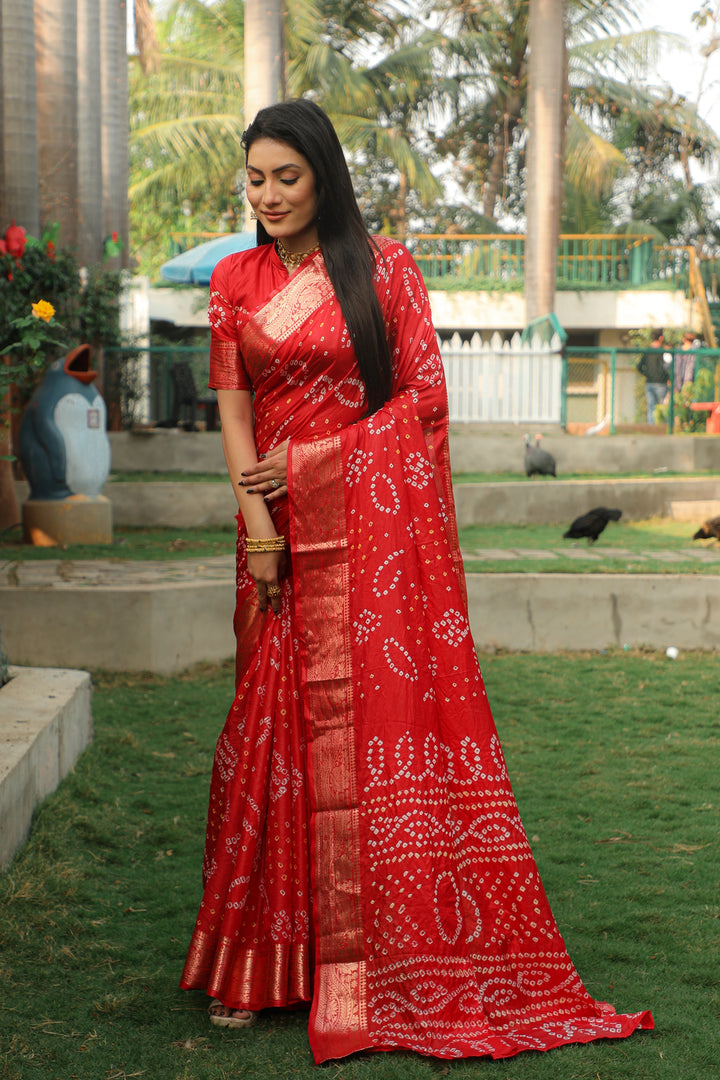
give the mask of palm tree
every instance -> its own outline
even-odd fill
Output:
[[[36,100],[34,21],[32,4],[3,2],[0,6],[2,66],[2,94],[3,138],[0,171],[0,186],[3,192],[1,202],[4,212],[3,223],[12,217],[34,235],[39,232],[40,218],[37,194],[38,188],[38,166],[35,122]]]
[[[388,178],[394,178],[395,208],[390,227],[403,234],[408,194],[413,190],[424,205],[441,196],[441,186],[429,167],[436,157],[433,127],[441,122],[443,110],[457,85],[434,70],[434,55],[443,38],[420,20],[423,4],[415,4],[412,11],[382,0],[368,0],[344,6],[335,0],[288,0],[288,87],[292,97],[311,93],[330,115],[340,138],[351,154],[351,169],[361,173],[368,162],[379,163]]]
[[[165,21],[158,25],[162,62],[158,76],[145,78],[135,64],[131,77],[132,200],[148,232],[161,224],[144,199],[162,200],[171,214],[184,201],[194,207],[201,202],[218,212],[218,204],[233,188],[240,163],[238,149],[244,121],[275,92],[275,73],[256,104],[244,101],[244,31],[252,14],[251,5],[235,0],[222,0],[208,8],[198,0],[177,0]],[[405,186],[419,189],[426,199],[437,196],[441,188],[428,168],[429,144],[420,147],[412,123],[437,95],[424,42],[410,38],[410,19],[393,21],[388,15],[378,22],[378,2],[353,3],[338,17],[338,3],[331,0],[288,0],[286,17],[287,91],[292,97],[311,92],[333,118],[342,142],[358,157],[379,157],[397,171],[399,191]],[[358,46],[373,30],[377,59],[371,66],[356,61]],[[277,35],[275,29],[265,45],[267,54],[277,55]]]
[[[103,215],[102,134],[101,102],[102,88],[100,57],[100,11],[96,0],[78,0],[77,20],[78,84],[77,140],[78,206],[77,237],[79,263],[89,267],[102,259]]]
[[[131,176],[130,193],[134,251],[144,268],[153,272],[167,256],[167,233],[187,226],[215,231],[221,214],[233,211],[231,195],[241,160],[240,141],[244,125],[243,81],[244,77],[243,46],[244,5],[242,0],[223,0],[209,8],[197,0],[179,0],[156,26],[160,61],[157,72],[144,75],[138,60],[130,66],[130,134]]]
[[[562,190],[562,155],[566,82],[564,0],[530,0],[529,38],[530,56],[528,71],[528,127],[527,230],[525,272],[526,319],[528,323],[539,316],[551,313],[554,308],[556,261]]]
[[[441,26],[446,35],[445,54],[464,89],[460,108],[440,149],[454,155],[464,173],[469,194],[481,202],[485,216],[496,217],[505,208],[521,215],[524,207],[517,197],[517,185],[505,186],[509,174],[521,175],[525,151],[528,48],[528,0],[468,0],[459,6],[451,0],[438,0],[446,12]],[[670,118],[667,100],[642,86],[642,76],[657,50],[661,37],[656,31],[631,32],[635,0],[566,0],[569,111],[565,139],[567,167],[571,181],[577,186],[592,187],[597,193],[606,192],[620,171],[627,168],[625,157],[613,141],[612,133],[625,116],[638,115]],[[695,126],[692,131],[707,144],[709,129]]]
[[[245,109],[245,121],[248,125],[260,109],[279,101],[283,95],[283,46],[282,39],[283,7],[282,0],[245,0],[244,51],[245,74],[244,87]]]
[[[14,219],[29,231],[37,233],[39,225],[37,141],[35,127],[35,49],[32,5],[3,3],[0,8],[0,113],[2,117],[0,151],[0,209],[2,213],[2,230],[10,219]],[[0,401],[0,530],[17,524],[20,518],[10,457],[12,449],[8,413],[9,392]]]
[[[135,38],[137,46],[139,62],[143,74],[151,74],[158,70],[160,61],[159,46],[155,26],[155,21],[149,0],[134,0],[134,18]]]
[[[37,102],[37,130],[41,226],[58,221],[63,244],[74,247],[77,241],[78,170],[77,165],[78,123],[77,0],[35,0],[36,72],[38,89]]]
[[[101,98],[101,121],[103,196],[103,231],[106,237],[117,232],[123,244],[123,252],[118,261],[127,266],[128,236],[128,188],[129,166],[126,104],[128,99],[127,82],[127,52],[126,37],[127,17],[126,0],[99,0],[100,16],[100,48],[102,77]]]
[[[283,18],[283,0],[245,0],[244,40],[244,110],[245,124],[249,125],[259,110],[280,101],[284,95],[284,72],[282,34]],[[246,229],[251,229],[251,207],[246,203]]]

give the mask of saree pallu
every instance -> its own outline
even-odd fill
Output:
[[[316,964],[309,1037],[317,1061],[365,1048],[401,1047],[440,1057],[490,1055],[496,1059],[527,1050],[626,1035],[653,1022],[647,1011],[618,1016],[612,1006],[592,1000],[572,965],[548,904],[515,802],[478,665],[466,613],[462,575],[458,572],[444,466],[435,462],[409,395],[323,444],[291,444],[290,490],[294,511],[291,522],[308,747]],[[310,500],[318,480],[324,494],[320,508]]]
[[[228,357],[236,339],[255,392],[257,446],[262,453],[289,435],[288,499],[274,507],[275,525],[290,539],[292,572],[283,583],[282,614],[260,616],[246,567],[243,528],[238,540],[238,691],[216,749],[208,820],[203,899],[180,985],[201,988],[231,1007],[252,1009],[312,1001],[308,1034],[316,1062],[366,1049],[404,1048],[439,1057],[504,1056],[599,1038],[622,1037],[653,1022],[647,1011],[621,1015],[589,996],[567,954],[543,890],[512,792],[470,634],[452,497],[444,381],[426,296],[413,262],[399,245],[386,246],[378,290],[393,351],[395,384],[391,402],[363,421],[362,384],[348,358],[347,336],[318,256],[256,307],[247,295],[255,264],[266,274],[273,253],[254,253],[242,261],[242,296],[230,296],[230,278],[212,301],[228,315],[242,309],[242,326],[227,329]]]

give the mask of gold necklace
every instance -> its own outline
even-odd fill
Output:
[[[277,254],[284,265],[291,272],[297,269],[308,256],[319,250],[320,246],[318,242],[312,247],[304,251],[298,252],[289,251],[279,237],[275,242]]]

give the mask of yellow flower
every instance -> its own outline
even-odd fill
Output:
[[[42,300],[32,304],[32,313],[35,318],[41,319],[46,322],[49,322],[55,314],[55,310],[52,304],[44,300]]]

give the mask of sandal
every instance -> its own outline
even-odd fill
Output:
[[[219,1027],[228,1028],[244,1028],[252,1026],[256,1021],[257,1017],[257,1013],[246,1009],[233,1009],[232,1007],[226,1006],[218,999],[213,999],[208,1008],[211,1024]],[[219,1009],[224,1010],[229,1009],[231,1013],[240,1013],[245,1015],[223,1015],[218,1012],[213,1012],[213,1009]]]

